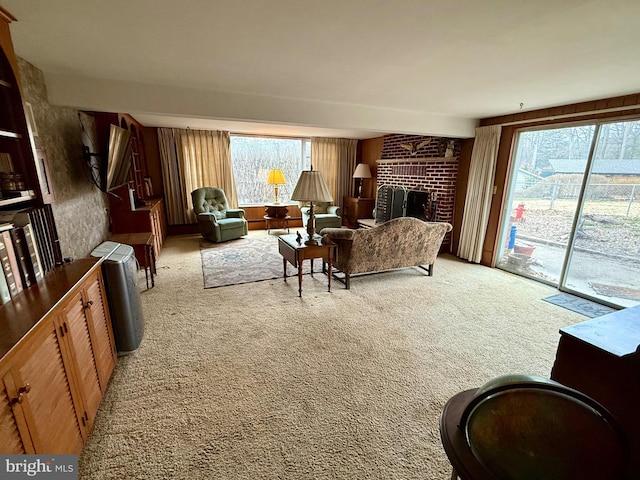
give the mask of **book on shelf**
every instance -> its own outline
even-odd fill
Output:
[[[4,272],[0,272],[0,304],[2,304],[6,303],[12,299],[6,279]]]
[[[31,237],[35,247],[38,259],[38,263],[43,275],[47,273],[56,266],[62,264],[62,256],[52,211],[50,204],[45,206],[4,212],[0,212],[0,221],[11,222],[17,227],[31,226]]]
[[[35,274],[32,263],[23,227],[16,227],[13,229],[8,231],[10,234],[14,249],[15,255],[17,260],[20,277],[22,282],[23,288],[27,288],[36,283]]]
[[[36,282],[40,280],[44,277],[44,273],[42,269],[42,265],[40,256],[37,247],[37,241],[34,234],[31,224],[28,224],[22,227],[26,244],[30,259],[35,281]]]
[[[13,243],[9,231],[0,232],[0,259],[5,277],[11,296],[14,297],[22,291],[23,287],[16,257],[13,246]]]
[[[11,222],[0,222],[0,232],[14,228],[14,224]]]

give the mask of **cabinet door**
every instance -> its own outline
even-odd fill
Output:
[[[92,337],[88,320],[85,311],[87,307],[81,291],[78,291],[63,308],[63,315],[68,327],[68,342],[73,352],[77,366],[76,375],[78,386],[82,396],[84,409],[82,413],[91,428],[94,419],[103,394],[101,389],[97,365],[94,357]]]
[[[106,390],[108,382],[115,366],[116,357],[115,344],[101,276],[99,270],[86,279],[77,291],[63,307],[63,317],[69,329],[69,343],[77,364],[77,378],[85,409],[84,414],[90,429],[102,397]]]
[[[111,321],[108,309],[104,285],[100,271],[96,271],[95,275],[86,280],[82,288],[82,293],[85,306],[85,313],[87,317],[87,322],[91,339],[92,348],[101,389],[103,394],[106,392],[107,385],[115,366],[117,356]]]
[[[21,454],[34,452],[29,433],[22,410],[18,402],[18,393],[16,389],[11,375],[7,374],[0,382],[0,453],[5,454]]]
[[[20,399],[20,406],[24,415],[36,453],[57,454],[70,453],[80,453],[87,431],[82,424],[84,412],[72,373],[72,358],[69,354],[69,347],[63,342],[64,327],[55,320],[45,320],[45,324],[29,334],[29,339],[23,344],[11,362],[10,373],[18,391],[25,392]]]

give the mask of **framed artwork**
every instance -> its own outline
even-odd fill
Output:
[[[38,137],[38,132],[31,104],[29,102],[25,102],[25,115],[29,129],[30,128],[33,137]]]
[[[41,149],[36,149],[36,168],[43,202],[48,204],[53,203],[55,199],[50,177],[50,173],[47,159],[45,151]]]

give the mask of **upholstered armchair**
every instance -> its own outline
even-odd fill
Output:
[[[318,232],[324,228],[340,228],[342,224],[342,218],[340,215],[340,208],[324,202],[314,202],[313,205],[314,209],[315,227],[316,232]],[[302,214],[303,227],[306,227],[309,219],[309,204],[300,204],[300,210]]]
[[[229,240],[236,239],[248,234],[248,224],[244,216],[244,210],[240,209],[230,209],[228,203],[225,193],[222,189],[214,187],[202,187],[191,192],[194,212],[197,217],[198,223],[202,236],[206,239],[215,242],[224,242]]]

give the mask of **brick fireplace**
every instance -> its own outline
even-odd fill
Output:
[[[437,194],[437,220],[453,224],[457,174],[458,174],[459,156],[462,144],[462,140],[436,137],[394,134],[385,136],[381,158],[377,163],[377,187],[388,185],[395,187],[402,187],[413,190],[424,190]],[[448,233],[443,243],[443,250],[448,251],[451,243],[451,233]],[[421,147],[412,153],[409,148]]]

